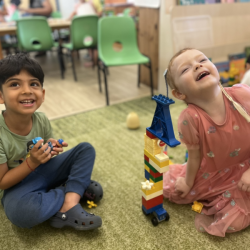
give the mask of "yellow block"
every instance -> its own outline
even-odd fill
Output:
[[[150,168],[145,164],[144,163],[145,169],[149,172],[150,172]]]
[[[155,183],[154,181],[150,179],[151,184],[153,182],[154,184],[151,189],[152,190],[148,190],[142,189],[142,190],[145,195],[150,195],[163,189],[163,180]],[[147,180],[146,178],[145,181]]]
[[[161,153],[161,149],[157,144],[157,143],[159,139],[157,138],[152,139],[145,134],[144,135],[145,149],[153,155]]]
[[[157,148],[153,148],[148,146],[149,145],[145,145],[145,148],[150,154],[155,155],[162,153],[161,152],[161,150]]]
[[[157,165],[161,168],[169,165],[169,159],[165,161],[161,162],[159,161],[151,154],[145,149],[144,150],[144,154],[150,159]]]

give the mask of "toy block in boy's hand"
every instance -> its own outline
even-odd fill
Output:
[[[63,147],[62,143],[65,141],[62,139],[58,139],[56,143],[56,146],[54,147]]]

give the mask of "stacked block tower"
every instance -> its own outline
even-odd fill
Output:
[[[152,99],[156,101],[157,105],[151,126],[146,129],[146,133],[144,136],[145,145],[144,154],[145,178],[145,182],[142,182],[142,209],[145,215],[153,214],[152,222],[155,227],[159,222],[170,219],[167,211],[163,207],[163,173],[169,170],[169,157],[163,152],[163,148],[167,145],[171,147],[175,147],[181,143],[175,139],[171,118],[169,107],[174,101],[162,95],[158,96],[153,96]]]

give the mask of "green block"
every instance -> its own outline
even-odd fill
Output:
[[[150,179],[152,179],[155,183],[163,180],[163,176],[155,177],[157,178],[153,177],[150,173]]]
[[[144,162],[154,173],[158,173],[158,172],[154,167],[149,164],[149,162],[147,162],[144,158]]]

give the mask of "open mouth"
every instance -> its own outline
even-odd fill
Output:
[[[211,74],[208,72],[204,72],[206,71],[202,72],[197,76],[196,81],[198,81],[205,77],[206,76]]]
[[[26,105],[33,104],[34,102],[34,100],[22,100],[24,101],[20,101],[20,103]]]

